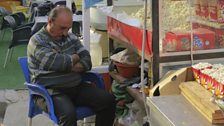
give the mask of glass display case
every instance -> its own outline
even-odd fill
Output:
[[[224,36],[224,13],[224,0],[158,0],[158,8],[159,13],[157,13],[159,18],[157,22],[159,31],[159,42],[157,47],[158,51],[153,51],[154,54],[158,53],[154,59],[154,64],[157,65],[154,70],[157,80],[163,76],[167,70],[162,70],[170,66],[169,70],[170,69],[177,69],[177,68],[189,66],[194,63],[198,61],[202,61],[211,62],[217,59],[224,57]],[[184,61],[184,66],[179,64]],[[186,65],[187,61],[190,64]]]
[[[169,67],[169,69],[177,69],[183,67],[189,66],[197,61],[207,61],[209,62],[220,58],[224,58],[224,14],[223,16],[224,8],[224,0],[154,0],[148,1],[147,18],[147,32],[151,33],[146,35],[151,36],[146,45],[146,52],[150,52],[146,59],[150,60],[152,55],[153,82],[154,84],[158,82],[161,77],[167,72],[166,67]],[[142,27],[138,28],[131,26],[125,22],[113,18],[109,18],[108,27],[108,31],[109,41],[115,41],[123,43],[130,45],[132,49],[137,50],[137,52],[141,51],[141,45],[142,39],[139,39],[142,31]],[[143,25],[144,10],[143,6],[137,12],[129,14],[129,15],[139,19]],[[186,62],[190,65],[180,65],[181,62]],[[113,42],[109,42],[111,48],[112,47],[112,43]]]
[[[222,51],[223,45],[223,26],[224,20],[223,22],[224,15],[222,14],[223,10],[222,11],[222,6],[224,6],[224,1],[222,0],[165,0],[161,0],[161,10],[160,15],[161,29],[160,27],[161,35],[161,41],[160,41],[162,48],[160,48],[161,56],[166,55],[166,53],[179,52],[179,55],[188,54],[192,46],[193,54],[198,53],[209,52],[215,49],[218,53],[218,51]],[[220,48],[222,50],[216,50]]]

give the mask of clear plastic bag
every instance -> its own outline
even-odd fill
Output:
[[[125,116],[118,119],[120,120],[118,120],[119,124],[121,124],[125,126],[139,126],[137,125],[133,125],[135,122],[136,124],[136,122],[133,115],[132,110],[129,109],[129,113]]]
[[[145,113],[144,110],[142,110],[136,101],[132,102],[134,103],[128,104],[127,105],[129,109],[129,111],[127,115],[118,119],[119,124],[121,124],[125,126],[142,126],[143,122],[143,118],[145,117]]]

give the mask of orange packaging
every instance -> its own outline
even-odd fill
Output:
[[[201,79],[200,80],[201,75],[200,77],[201,74],[200,69],[196,69],[192,67],[192,69],[193,75],[196,81],[196,82],[201,83],[200,81]]]
[[[207,75],[201,72],[204,70],[213,68],[211,67],[213,66],[209,66],[204,68],[199,69],[192,67],[192,69],[193,75],[196,81],[197,82],[205,87],[207,87],[208,75]]]
[[[207,81],[208,75],[201,72],[199,79],[200,77],[200,83],[203,87],[207,88]]]
[[[208,89],[211,93],[215,94],[215,88],[217,84],[217,81],[213,78],[209,76],[207,86],[207,91]]]
[[[199,76],[201,85],[207,89],[208,89],[208,82],[210,78],[210,74],[211,74],[217,71],[217,69],[214,69],[213,66],[209,66],[211,67],[207,67],[206,69],[201,70],[200,77]]]
[[[217,19],[219,23],[224,23],[224,0],[218,0],[217,7]]]
[[[216,22],[218,18],[217,17],[217,8],[218,0],[210,0],[208,1],[209,13],[209,20],[212,21]]]
[[[220,98],[223,98],[224,94],[223,96],[224,90],[224,84],[220,82],[217,82],[217,84],[215,88],[215,95]]]
[[[209,15],[208,2],[208,0],[200,0],[200,10],[201,12],[200,16],[204,19],[208,19]]]
[[[205,84],[206,85],[202,85],[207,89],[208,89],[208,85],[210,77],[207,73],[205,76],[204,74]]]

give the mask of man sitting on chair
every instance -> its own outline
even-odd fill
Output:
[[[115,100],[113,96],[109,93],[105,91],[95,87],[89,84],[81,84],[81,73],[85,72],[91,69],[92,66],[89,52],[85,49],[78,39],[74,34],[68,32],[72,25],[72,13],[70,9],[64,6],[56,6],[50,13],[48,19],[48,24],[35,34],[31,38],[28,45],[27,52],[29,69],[31,74],[31,79],[33,83],[37,83],[41,84],[47,88],[52,96],[54,106],[56,115],[59,121],[59,126],[76,126],[76,117],[74,108],[76,105],[83,106],[87,106],[93,109],[96,113],[96,126],[112,126],[115,116]],[[37,100],[38,105],[43,107],[45,103]]]

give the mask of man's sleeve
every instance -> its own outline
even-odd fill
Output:
[[[90,54],[81,43],[78,39],[73,40],[75,41],[75,45],[76,51],[80,58],[80,62],[84,67],[86,71],[91,70],[92,66],[91,58]]]
[[[39,67],[41,70],[52,71],[62,71],[60,72],[67,71],[71,71],[72,65],[71,59],[71,55],[63,54],[58,53],[51,48],[51,47],[47,45],[43,42],[40,41],[42,40],[38,40],[33,37],[30,41],[28,46],[30,53],[32,53],[35,59],[36,65],[38,62]]]

